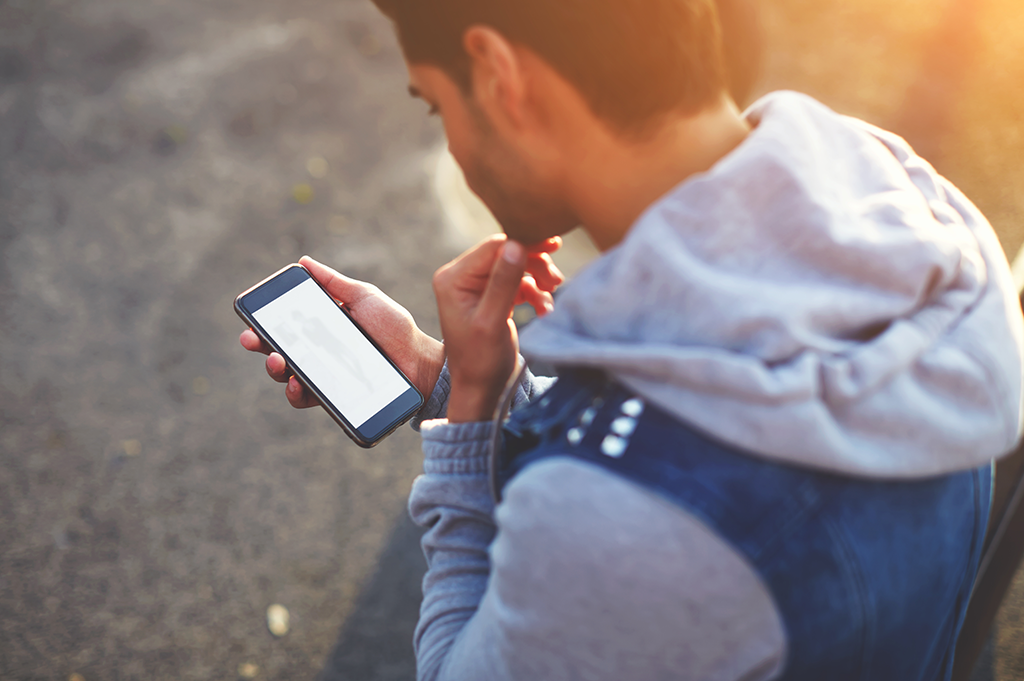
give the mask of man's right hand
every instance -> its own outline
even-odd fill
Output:
[[[333,298],[342,303],[356,321],[384,351],[425,397],[430,396],[444,363],[445,351],[443,344],[421,331],[408,311],[380,291],[376,286],[348,278],[306,256],[299,261]],[[248,350],[267,355],[266,368],[268,375],[277,382],[286,384],[286,397],[294,408],[305,408],[319,405],[319,401],[292,376],[282,356],[263,343],[250,328],[240,335],[241,345]]]
[[[448,357],[451,380],[447,416],[451,423],[488,420],[492,416],[501,394],[514,368],[518,351],[518,332],[511,317],[514,305],[525,302],[533,306],[539,315],[544,315],[553,308],[553,292],[565,279],[548,255],[561,247],[561,238],[555,237],[527,248],[501,234],[490,237],[438,270],[433,281]]]

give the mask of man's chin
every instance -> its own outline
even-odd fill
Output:
[[[561,236],[579,227],[574,219],[568,227],[564,221],[553,221],[549,223],[533,222],[525,224],[521,221],[512,221],[507,223],[499,219],[498,221],[503,231],[509,238],[529,247],[540,243],[555,236]]]

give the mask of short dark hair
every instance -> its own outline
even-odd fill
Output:
[[[471,89],[469,59],[463,47],[463,34],[472,25],[489,25],[511,41],[537,53],[580,92],[594,113],[622,132],[639,131],[669,112],[692,114],[715,102],[727,86],[715,0],[372,0],[394,23],[407,61],[435,65],[442,69],[467,92]]]

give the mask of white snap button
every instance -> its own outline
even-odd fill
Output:
[[[616,458],[622,457],[628,445],[628,441],[613,434],[609,434],[603,439],[601,446],[602,453],[609,457]]]
[[[622,403],[620,410],[625,415],[635,418],[641,415],[644,409],[644,404],[642,400],[638,398],[632,398]]]
[[[638,422],[632,418],[626,416],[617,418],[611,423],[610,430],[617,435],[624,437],[628,437],[634,433]]]

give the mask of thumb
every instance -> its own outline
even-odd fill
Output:
[[[478,308],[478,313],[485,324],[497,324],[506,322],[513,307],[527,263],[527,256],[524,247],[516,241],[506,240],[493,265],[489,279]]]
[[[344,303],[353,303],[366,295],[366,284],[343,275],[308,256],[304,256],[298,261],[313,277],[320,284],[325,288],[332,297]]]

